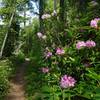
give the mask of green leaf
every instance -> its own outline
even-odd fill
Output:
[[[88,69],[86,70],[90,73],[85,74],[91,78],[93,78],[95,80],[100,80],[100,75],[93,71],[93,70]]]
[[[46,86],[43,86],[41,90],[43,91],[41,92],[52,92],[52,88],[50,86],[44,85]]]

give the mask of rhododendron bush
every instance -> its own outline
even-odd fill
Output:
[[[40,42],[42,42],[43,56],[42,67],[40,73],[43,74],[43,78],[42,89],[44,95],[43,97],[47,100],[71,100],[99,100],[100,98],[100,77],[99,73],[100,61],[99,62],[100,57],[100,53],[99,48],[100,50],[98,39],[100,39],[100,30],[98,29],[97,28],[97,23],[98,23],[97,19],[99,19],[100,18],[96,18],[93,20],[89,20],[88,29],[84,29],[84,25],[83,28],[83,29],[78,28],[71,31],[70,32],[70,28],[63,32],[58,32],[51,33],[48,31],[45,33],[37,34],[37,38],[38,37]],[[44,39],[42,38],[44,34],[45,34],[46,38]],[[72,34],[73,35],[69,36],[69,30],[71,35]],[[49,19],[45,19],[48,21],[49,21],[51,20]],[[93,22],[95,19],[96,21],[97,22]],[[47,26],[48,24],[48,22],[47,21]],[[50,99],[53,98],[55,99]],[[52,28],[51,31],[52,32]]]
[[[86,16],[84,11],[81,16],[76,15],[75,17],[72,13],[73,16],[66,14],[69,16],[64,16],[65,18],[65,22],[61,22],[61,20],[59,20],[59,13],[54,11],[52,11],[56,13],[55,14],[45,13],[42,17],[44,24],[44,28],[42,32],[37,32],[37,37],[40,43],[41,43],[42,53],[42,59],[40,63],[40,67],[42,67],[38,69],[40,75],[42,76],[41,81],[42,81],[41,85],[41,89],[43,96],[42,95],[43,100],[100,100],[100,41],[99,43],[100,37],[100,29],[99,22],[100,18],[96,15],[94,15],[88,16],[88,12]],[[74,17],[74,20],[70,19]],[[92,5],[92,7],[94,6],[96,5]]]

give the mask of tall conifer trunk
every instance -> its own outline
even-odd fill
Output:
[[[64,24],[65,20],[64,17],[65,7],[65,3],[64,5],[65,1],[66,0],[60,0],[60,9],[59,16],[59,20],[61,24],[60,25],[60,29],[59,27],[60,30],[58,31],[64,31]]]
[[[64,7],[65,9],[64,2],[66,0],[60,0],[60,19],[59,17],[60,21],[64,21],[64,9],[65,11]]]
[[[45,0],[39,0],[39,18],[40,28],[40,32],[43,32],[43,21],[42,17],[43,13],[43,1]]]

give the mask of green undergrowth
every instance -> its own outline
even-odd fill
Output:
[[[26,90],[27,100],[40,100],[40,98],[39,98],[41,94],[41,89],[40,91],[41,88],[42,83],[41,85],[42,80],[41,82],[42,76],[39,74],[40,72],[36,70],[40,70],[39,69],[38,65],[33,62],[31,62],[27,68],[25,77],[26,83]]]
[[[0,60],[0,100],[4,100],[4,97],[7,95],[9,87],[9,76],[10,78],[14,69],[12,65],[11,60],[10,62],[7,58],[7,60]]]
[[[13,68],[14,68],[12,76],[16,74],[16,71],[19,66],[23,63],[25,62],[25,57],[23,53],[21,52],[20,52],[16,55],[14,55],[9,58],[12,63]]]
[[[15,67],[19,66],[21,64],[25,61],[25,56],[23,52],[21,51],[19,52],[17,53],[19,54],[15,54],[9,58],[14,66]]]

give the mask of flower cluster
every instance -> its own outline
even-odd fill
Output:
[[[74,86],[76,82],[76,80],[70,76],[65,75],[61,77],[60,86],[63,88],[67,88],[74,87]]]
[[[49,14],[43,14],[41,18],[43,19],[47,19],[51,17],[51,15]]]
[[[62,55],[66,52],[61,48],[57,48],[56,50],[56,54],[58,55]]]
[[[91,40],[87,40],[89,41],[86,41],[86,47],[91,48],[91,47],[95,47],[96,45],[97,44],[93,41]]]
[[[37,35],[38,37],[44,39],[44,41],[47,37],[48,36],[44,35],[40,32],[38,32]]]
[[[48,49],[44,52],[44,56],[46,57],[47,60],[49,58],[53,55],[51,51],[47,48],[45,49]],[[61,55],[65,54],[65,51],[63,49],[58,47],[56,50],[56,54],[55,52],[56,55]]]
[[[51,57],[52,56],[52,52],[48,51],[50,52],[48,52],[45,54],[46,58],[46,59]]]
[[[76,44],[76,48],[79,49],[80,49],[86,46],[85,42],[84,41],[80,41]]]
[[[54,10],[51,15],[49,14],[44,14],[40,17],[43,19],[47,19],[52,17],[51,16],[57,16],[57,14],[56,10]]]
[[[80,41],[76,44],[76,48],[79,49],[84,48],[82,47],[86,47],[91,48],[96,46],[96,43],[95,42],[91,40],[87,40],[86,42],[82,41]]]
[[[39,38],[42,38],[43,34],[40,32],[38,32],[37,35]]]
[[[48,73],[49,72],[49,68],[47,67],[42,67],[42,69],[41,69],[43,73]]]
[[[98,23],[100,20],[100,18],[96,18],[92,20],[91,19],[90,26],[94,28],[98,28]]]

